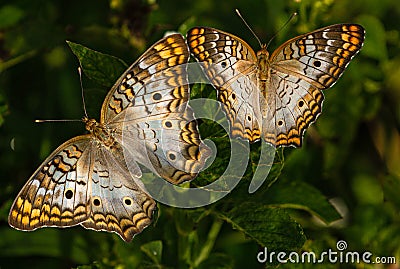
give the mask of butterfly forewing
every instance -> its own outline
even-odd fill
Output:
[[[230,34],[212,28],[204,27],[197,27],[190,30],[187,35],[187,42],[191,52],[199,62],[204,71],[212,84],[218,91],[218,99],[223,105],[222,107],[231,124],[231,135],[235,137],[240,137],[255,141],[260,138],[260,131],[261,119],[259,99],[259,92],[256,85],[256,74],[257,68],[256,64],[257,58],[254,52],[249,45],[239,38]]]
[[[171,72],[179,72],[179,69],[170,69],[173,67],[184,65],[188,62],[189,52],[181,34],[173,34],[157,42],[151,47],[121,75],[108,94],[103,104],[101,114],[101,122],[111,123],[119,120],[113,119],[129,106],[134,106],[139,109],[147,105],[166,101],[166,95],[171,95],[171,90],[175,88],[167,87],[166,80],[172,77]],[[173,96],[168,100],[177,99],[184,104],[188,99],[188,90],[180,92],[183,95]],[[139,117],[147,114],[139,112]],[[179,73],[175,78],[182,78]],[[182,82],[179,86],[185,85]],[[164,100],[159,99],[164,96]]]
[[[162,177],[175,184],[193,179],[204,165],[207,158],[210,154],[209,148],[201,141],[192,110],[187,103],[189,96],[189,87],[187,71],[187,64],[189,57],[189,51],[181,34],[175,34],[167,37],[158,42],[145,52],[121,77],[110,92],[103,106],[102,113],[104,121],[109,122],[109,126],[121,129],[123,136],[118,138],[123,146],[125,155],[135,154],[138,161],[151,169]],[[138,156],[137,152],[147,153]]]
[[[204,27],[197,27],[190,30],[187,35],[187,43],[192,54],[202,66],[206,74],[217,90],[219,99],[223,104],[224,110],[231,124],[231,134],[248,139],[252,143],[261,136],[265,141],[275,146],[301,146],[303,133],[311,123],[315,121],[321,111],[324,97],[321,90],[331,87],[341,75],[353,57],[361,49],[365,34],[362,26],[355,24],[339,24],[323,28],[294,38],[286,42],[269,56],[265,44],[256,55],[246,42],[235,36],[215,29]],[[232,101],[231,95],[245,97],[237,102]],[[245,106],[251,113],[240,113]],[[258,124],[249,124],[251,119]]]
[[[279,69],[283,72],[288,73],[294,73],[311,84],[318,88],[323,89],[331,87],[341,75],[351,60],[358,52],[361,48],[364,40],[364,30],[361,25],[353,24],[339,24],[326,27],[307,34],[296,37],[286,42],[277,49],[271,56],[271,64],[273,69]]]

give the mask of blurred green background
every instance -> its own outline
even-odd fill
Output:
[[[346,240],[349,251],[371,251],[375,256],[396,256],[398,265],[325,263],[321,268],[400,268],[400,99],[400,2],[396,0],[296,0],[213,1],[101,0],[37,1],[15,0],[0,4],[0,201],[0,268],[28,267],[33,268],[241,268],[261,268],[280,265],[276,264],[259,264],[256,256],[265,246],[270,251],[312,251],[320,253],[329,249],[336,250],[337,240]],[[247,188],[257,162],[259,145],[252,145],[252,156],[246,176],[232,193],[216,204],[194,210],[172,208],[160,205],[156,222],[127,244],[114,234],[90,231],[79,227],[65,229],[47,228],[28,233],[14,230],[7,225],[8,211],[19,190],[48,154],[66,140],[85,131],[80,122],[34,124],[34,119],[80,119],[83,115],[80,85],[77,70],[79,63],[65,41],[70,40],[92,49],[118,57],[130,64],[148,47],[169,31],[186,32],[191,26],[202,25],[218,28],[241,37],[257,50],[259,44],[234,12],[236,7],[262,40],[266,43],[294,11],[299,15],[280,32],[270,45],[271,50],[289,38],[331,24],[349,22],[362,24],[367,31],[364,47],[335,86],[326,92],[323,113],[305,134],[303,147],[279,149],[269,180],[255,194],[247,194]],[[88,115],[98,119],[102,102],[108,89],[83,76]],[[200,128],[203,138],[209,138],[219,145],[218,165],[228,163],[225,152],[229,143],[224,135],[219,136],[207,127],[213,123],[203,122]],[[197,181],[216,179],[220,170],[205,170]],[[312,264],[283,264],[279,268],[312,268]],[[198,92],[192,98],[201,96]]]

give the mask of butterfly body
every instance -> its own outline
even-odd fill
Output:
[[[261,93],[264,98],[267,98],[267,89],[270,76],[271,78],[270,69],[270,64],[269,53],[267,50],[265,45],[263,45],[261,49],[257,53],[257,71],[258,87],[261,91]]]
[[[116,131],[115,129],[109,130],[111,129],[107,128],[104,124],[99,123],[94,119],[90,119],[86,117],[85,116],[82,120],[85,125],[86,130],[90,132],[93,136],[94,139],[101,143],[105,146],[109,148],[115,145],[116,141],[112,133]]]
[[[218,99],[222,103],[222,107],[230,122],[232,136],[247,139],[252,142],[262,139],[275,146],[301,146],[304,132],[310,124],[314,122],[321,112],[324,97],[322,91],[332,86],[339,78],[353,57],[361,49],[364,38],[364,30],[362,26],[355,24],[336,24],[287,40],[271,54],[267,51],[267,46],[263,45],[257,53],[243,40],[231,34],[210,27],[195,27],[188,31],[187,42],[191,53],[200,64],[206,75],[218,92]]]

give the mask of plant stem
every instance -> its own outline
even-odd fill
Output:
[[[202,262],[208,258],[214,246],[215,242],[223,223],[223,220],[219,219],[216,219],[213,223],[208,234],[207,239],[202,248],[198,256],[194,261],[192,265],[192,268],[197,268],[201,263]]]

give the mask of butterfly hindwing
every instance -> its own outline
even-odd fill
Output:
[[[350,61],[361,48],[364,37],[364,30],[360,25],[352,24],[340,24],[326,27],[294,38],[281,45],[271,56],[271,82],[269,89],[274,89],[267,92],[266,99],[271,110],[263,122],[263,135],[266,141],[278,146],[283,145],[301,146],[303,133],[317,118],[321,112],[324,97],[321,90],[330,88],[342,74]]]
[[[11,208],[9,216],[9,224],[17,229],[26,230],[32,230],[45,226],[54,226],[63,227],[76,225],[88,218],[88,202],[90,199],[88,174],[85,172],[90,159],[89,146],[90,148],[90,135],[79,136],[66,142],[54,151],[41,165],[31,177],[22,189],[15,200]]]
[[[122,153],[121,146],[117,145],[109,149],[100,146],[96,151],[93,151],[93,162],[90,175],[91,179],[90,216],[82,225],[86,228],[115,232],[121,236],[125,241],[130,242],[134,236],[139,233],[152,222],[153,211],[156,207],[156,203],[147,193],[143,191],[143,187],[140,183],[139,178],[135,178],[130,175]]]
[[[121,149],[117,148],[111,151],[100,144],[90,135],[84,135],[72,139],[63,144],[49,156],[27,182],[20,192],[11,208],[9,219],[10,225],[21,230],[34,230],[41,227],[53,226],[58,227],[67,227],[81,224],[87,228],[116,232],[126,241],[131,241],[134,235],[140,232],[151,223],[152,213],[156,205],[153,199],[148,196],[129,173],[125,163],[120,161],[122,154]]]
[[[262,134],[266,142],[278,146],[285,146],[290,145],[297,146],[301,146],[303,133],[306,129],[316,118],[320,114],[324,97],[321,91],[317,88],[304,80],[300,80],[296,76],[272,70],[271,73],[271,87],[277,89],[277,91],[271,91],[267,93],[266,104],[267,110],[264,116],[262,124],[263,127]]]

